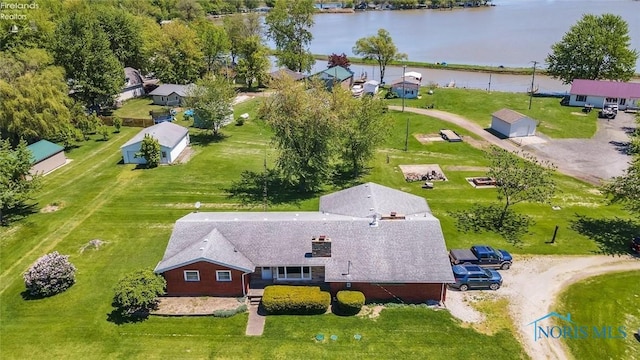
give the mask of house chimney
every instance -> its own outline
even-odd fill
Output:
[[[312,257],[331,257],[331,240],[324,235],[320,235],[317,240],[314,236],[312,239]]]

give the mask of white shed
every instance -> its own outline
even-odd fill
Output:
[[[418,72],[412,71],[410,71],[405,73],[405,77],[408,78],[413,78],[420,82],[422,81],[422,74]]]
[[[188,145],[189,141],[188,129],[170,122],[163,122],[142,130],[135,136],[122,146],[121,149],[124,163],[145,164],[146,160],[141,157],[134,157],[140,150],[142,141],[147,133],[159,142],[161,149],[161,156],[160,163],[165,164],[170,164],[174,162]]]
[[[509,138],[515,137],[534,136],[535,134],[537,123],[535,120],[515,111],[505,108],[492,113],[492,118],[491,129]]]
[[[373,94],[373,95],[377,94],[377,93],[379,89],[379,82],[375,80],[367,80],[363,85],[363,92],[366,94]]]

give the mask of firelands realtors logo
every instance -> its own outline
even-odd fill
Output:
[[[580,325],[571,319],[571,315],[569,312],[564,316],[556,312],[550,312],[542,317],[531,322],[527,326],[533,325],[534,331],[534,340],[537,341],[540,339],[594,339],[624,339],[628,336],[624,326],[596,325]],[[550,325],[544,324],[547,318],[556,318],[560,320],[561,325]]]
[[[39,8],[38,4],[34,2],[23,3],[19,2],[4,2],[0,1],[0,20],[24,20],[28,17],[24,13],[18,12],[6,12],[9,11],[15,11],[34,10]]]

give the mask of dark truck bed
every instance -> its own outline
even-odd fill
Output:
[[[457,264],[467,262],[476,262],[479,260],[478,259],[470,249],[454,249],[450,251],[450,255],[451,261],[452,263]]]

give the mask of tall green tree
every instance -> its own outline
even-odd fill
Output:
[[[551,163],[544,161],[539,161],[535,156],[528,153],[520,152],[512,153],[506,150],[492,146],[487,154],[490,164],[489,170],[487,176],[494,179],[497,183],[496,188],[498,192],[498,199],[504,201],[504,205],[499,224],[502,224],[502,220],[511,206],[521,202],[548,203],[557,190],[553,176],[556,167]]]
[[[200,41],[202,53],[203,53],[206,65],[206,70],[210,73],[214,71],[225,58],[230,48],[230,41],[223,27],[214,24],[207,20],[197,22],[196,28]]]
[[[95,14],[85,7],[79,5],[72,9],[59,20],[51,45],[51,49],[56,64],[64,68],[74,96],[88,105],[112,105],[115,95],[122,89],[125,80],[122,66],[117,57],[113,54],[108,37],[100,26]]]
[[[357,99],[352,97],[350,92],[344,91],[348,97],[348,105],[343,107],[343,111],[341,115],[338,140],[341,160],[347,166],[354,177],[358,177],[363,171],[375,153],[376,149],[385,142],[388,137],[391,127],[390,119],[386,113],[386,105],[382,99],[375,98],[371,96],[366,96],[361,99]]]
[[[565,34],[561,41],[551,46],[552,52],[546,58],[548,74],[555,78],[561,79],[565,84],[571,83],[574,79],[579,79],[628,81],[635,74],[635,64],[638,57],[638,51],[630,48],[630,37],[627,23],[619,16],[611,14],[596,15],[586,14]]]
[[[185,84],[193,82],[200,77],[203,69],[203,60],[204,56],[201,47],[200,40],[193,29],[178,21],[175,21],[161,26],[160,38],[156,40],[148,40],[147,45],[149,57],[149,69],[163,82],[168,83]],[[157,29],[150,28],[150,32],[157,33]]]
[[[31,153],[27,147],[26,142],[22,141],[13,149],[9,141],[0,139],[0,225],[7,224],[7,215],[25,206],[30,199],[34,192],[40,188],[40,180],[38,175],[29,175],[31,164]]]
[[[380,70],[380,81],[384,83],[384,76],[387,64],[392,61],[402,60],[407,58],[407,55],[403,53],[399,53],[397,48],[392,39],[388,31],[384,29],[379,29],[377,35],[358,39],[352,50],[355,55],[360,55],[365,59],[370,60],[374,60],[378,63]]]
[[[313,37],[310,30],[314,23],[313,16],[315,12],[315,8],[312,0],[277,0],[274,7],[267,15],[265,19],[268,34],[275,44],[277,62],[279,66],[284,66],[291,70],[301,72],[309,72],[316,61],[308,48]]]
[[[226,32],[230,42],[230,52],[232,63],[236,64],[236,59],[241,50],[244,42],[251,37],[256,36],[259,38],[262,36],[262,28],[260,16],[256,13],[244,14],[234,14],[229,16],[225,16],[223,20],[223,26]]]
[[[302,192],[316,191],[331,175],[332,169],[331,165],[332,141],[337,133],[338,123],[337,113],[332,109],[332,95],[326,91],[323,83],[316,81],[310,82],[310,87],[306,89],[288,77],[284,77],[272,83],[275,93],[265,99],[260,109],[260,115],[269,125],[272,129],[274,134],[273,140],[279,152],[277,166],[282,172],[284,176]]]
[[[225,79],[219,76],[215,77],[211,76],[207,76],[197,82],[195,86],[190,91],[187,101],[187,106],[194,110],[194,114],[200,123],[205,125],[206,128],[211,130],[213,135],[217,136],[220,130],[229,120],[229,116],[233,114],[233,109],[232,105],[236,94],[233,86]]]
[[[123,67],[129,66],[138,69],[144,68],[144,57],[142,52],[143,40],[141,33],[142,29],[136,18],[125,10],[106,6],[101,6],[97,15],[100,26],[104,31],[109,41],[111,51],[120,62]]]
[[[201,5],[195,0],[178,0],[175,7],[181,19],[189,22],[204,17],[204,11]]]
[[[140,152],[136,153],[135,157],[143,157],[146,161],[146,167],[151,168],[157,167],[160,163],[161,157],[161,147],[158,140],[146,133],[145,136],[141,143]]]
[[[256,82],[260,86],[266,82],[270,65],[268,57],[268,53],[266,47],[261,42],[260,38],[257,36],[252,36],[244,41],[239,50],[240,51],[238,63],[236,67],[237,76],[243,79],[248,88],[252,88]]]
[[[636,155],[630,165],[622,176],[616,177],[603,186],[604,193],[609,196],[612,202],[622,204],[636,216],[640,215],[640,156]]]
[[[13,57],[7,57],[16,64],[12,76],[0,80],[0,138],[7,139],[15,145],[22,139],[33,141],[45,138],[53,140],[59,138],[70,125],[70,113],[67,106],[68,100],[68,89],[62,68],[51,66],[51,58],[43,49],[29,49]]]

